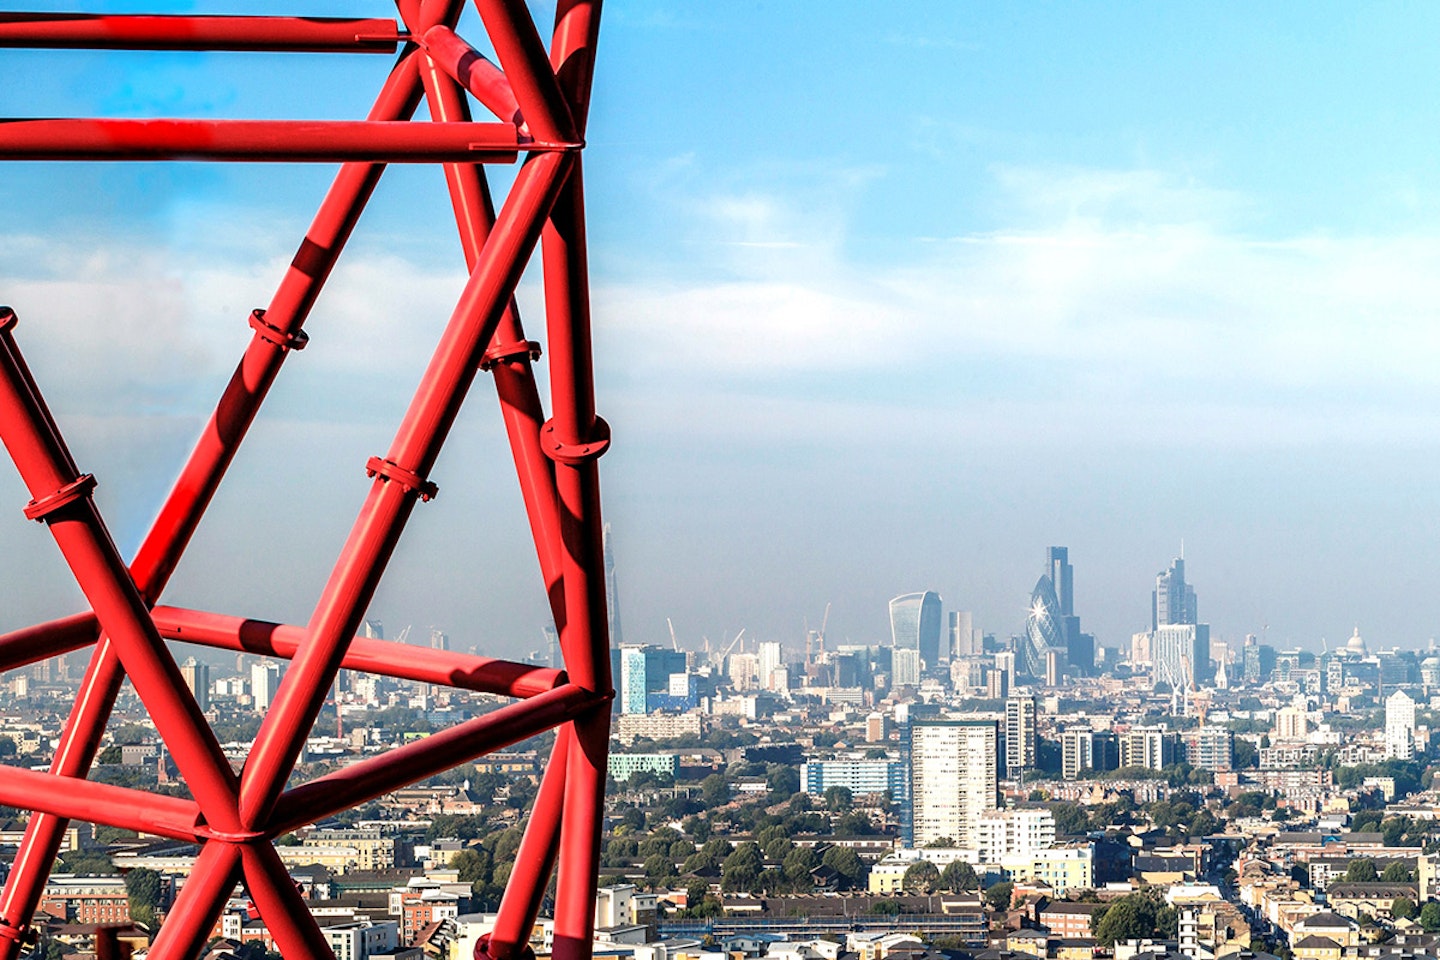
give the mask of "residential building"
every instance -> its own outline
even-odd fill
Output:
[[[1415,757],[1415,701],[1402,690],[1394,693],[1386,700],[1385,713],[1385,737],[1386,755],[1388,759],[1411,760]]]
[[[1161,769],[1176,762],[1177,735],[1160,727],[1133,727],[1117,736],[1120,768],[1134,766]]]
[[[1003,857],[1018,854],[1027,856],[1050,847],[1055,843],[1056,834],[1054,816],[1049,809],[998,809],[985,812],[979,817],[975,846],[979,849],[981,862],[988,863],[999,862]]]
[[[608,776],[618,782],[625,783],[634,773],[647,772],[669,777],[673,780],[679,773],[680,766],[678,754],[631,754],[609,753],[607,763]]]
[[[922,719],[913,721],[906,726],[906,744],[911,773],[911,808],[905,839],[909,846],[924,846],[946,836],[962,847],[973,845],[978,837],[978,821],[983,812],[997,808],[997,726],[993,720]]]
[[[856,798],[868,795],[889,794],[895,804],[902,805],[908,802],[909,786],[909,771],[903,761],[882,759],[838,759],[836,760],[808,761],[801,765],[800,778],[802,791],[812,796],[819,797],[832,787],[844,787]]]
[[[1007,777],[1018,777],[1024,769],[1035,767],[1037,754],[1037,733],[1038,705],[1035,696],[1010,696],[1006,702],[1005,739],[1005,767]]]
[[[209,710],[210,702],[210,691],[209,664],[198,661],[193,657],[189,657],[181,664],[180,669],[182,679],[194,698],[200,710],[204,712]]]

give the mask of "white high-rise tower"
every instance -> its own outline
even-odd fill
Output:
[[[1415,701],[1403,691],[1397,691],[1386,700],[1385,736],[1386,756],[1391,759],[1410,760],[1415,756],[1414,738],[1415,728]]]

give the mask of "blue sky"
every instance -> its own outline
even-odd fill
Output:
[[[875,3],[614,3],[607,7],[586,160],[601,410],[616,431],[602,466],[607,515],[614,525],[627,639],[662,641],[668,615],[685,642],[740,629],[794,644],[832,601],[831,636],[874,641],[886,635],[885,600],[931,587],[991,632],[1016,631],[1048,545],[1070,546],[1079,614],[1107,646],[1147,625],[1152,580],[1185,541],[1190,576],[1215,635],[1315,646],[1359,626],[1372,644],[1418,646],[1436,633],[1435,554],[1440,187],[1434,10],[1426,6]],[[132,550],[246,339],[245,314],[266,301],[331,175],[329,168],[10,164],[0,182],[0,296],[22,315],[21,340],[125,548]],[[314,345],[292,362],[169,597],[177,602],[303,622],[364,492],[363,459],[382,451],[463,278],[438,170],[396,167],[387,176],[310,328]],[[530,648],[545,611],[489,393],[480,391],[435,472],[443,496],[420,512],[372,611],[389,625],[442,626],[463,645],[512,654]],[[6,52],[0,115],[360,116],[390,58]],[[58,570],[44,531],[20,521],[14,471],[0,476],[0,538],[35,578],[0,608],[8,626],[75,608],[75,591],[41,584]],[[287,13],[387,15],[384,3],[295,3]],[[109,4],[91,10],[225,10],[212,4]],[[520,297],[532,329],[542,318],[531,276]],[[460,32],[479,41],[473,13]]]

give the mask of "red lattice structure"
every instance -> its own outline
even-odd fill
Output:
[[[340,162],[342,166],[268,307],[251,312],[252,339],[193,452],[133,560],[123,561],[90,495],[95,479],[79,471],[18,349],[15,311],[0,308],[0,436],[33,498],[24,513],[49,527],[91,610],[0,636],[0,670],[91,647],[91,659],[49,773],[0,766],[0,802],[34,811],[0,903],[0,960],[17,958],[69,819],[80,819],[199,843],[198,858],[149,954],[158,960],[198,956],[237,880],[241,879],[285,958],[330,958],[331,951],[273,847],[275,837],[551,728],[557,735],[495,924],[480,952],[496,960],[522,957],[553,872],[556,960],[590,957],[611,691],[596,458],[609,446],[608,427],[594,412],[581,156],[599,20],[599,0],[560,0],[548,53],[522,0],[476,0],[497,65],[454,33],[464,0],[397,0],[398,20],[233,16],[0,14],[0,47],[399,53],[366,119],[355,121],[36,119],[0,123],[0,159]],[[307,625],[284,625],[158,604],[163,591],[286,357],[307,344],[302,326],[388,162],[442,163],[470,276],[387,453],[368,460],[369,492]],[[566,667],[565,671],[355,637],[363,616],[413,508],[438,492],[427,476],[478,372],[493,377]],[[340,668],[514,697],[513,704],[287,790],[300,753]],[[165,644],[170,639],[292,661],[241,772],[235,775]],[[149,711],[194,800],[86,780],[123,679],[127,675]],[[514,286],[538,243],[542,250],[551,407],[547,420],[532,371],[541,345],[526,338],[514,300]],[[482,163],[519,163],[517,175],[496,216]],[[469,96],[496,115],[496,122],[473,122]],[[412,121],[423,96],[432,122]]]

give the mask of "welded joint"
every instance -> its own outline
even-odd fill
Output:
[[[249,324],[261,338],[280,347],[282,351],[301,350],[308,344],[309,336],[304,330],[287,332],[265,320],[265,309],[254,309],[250,315]]]
[[[427,502],[438,496],[438,485],[422,478],[416,473],[400,466],[393,461],[375,456],[366,461],[366,476],[385,482],[393,482],[398,484],[408,493],[417,494],[423,502]]]
[[[545,455],[555,462],[571,465],[576,465],[595,460],[608,451],[611,441],[609,424],[597,415],[591,430],[591,439],[585,442],[571,443],[561,440],[556,432],[553,418],[547,421],[540,430],[541,448]]]
[[[542,354],[541,344],[536,341],[518,341],[504,344],[493,344],[482,355],[479,366],[482,371],[488,371],[498,364],[523,359],[528,356],[531,361],[538,361]]]
[[[268,838],[264,831],[224,831],[216,830],[202,822],[196,825],[196,838],[202,840],[212,840],[232,844],[247,844]]]
[[[8,306],[0,306],[0,333],[6,333],[15,328],[18,323],[18,318],[13,309]],[[0,921],[0,925],[3,925],[3,921]]]
[[[24,509],[25,518],[36,521],[47,521],[51,515],[78,500],[89,497],[96,485],[95,477],[91,474],[85,474],[66,484],[47,496],[30,501]]]
[[[26,939],[28,924],[18,925],[0,917],[0,939],[5,939],[20,943],[24,943]]]

